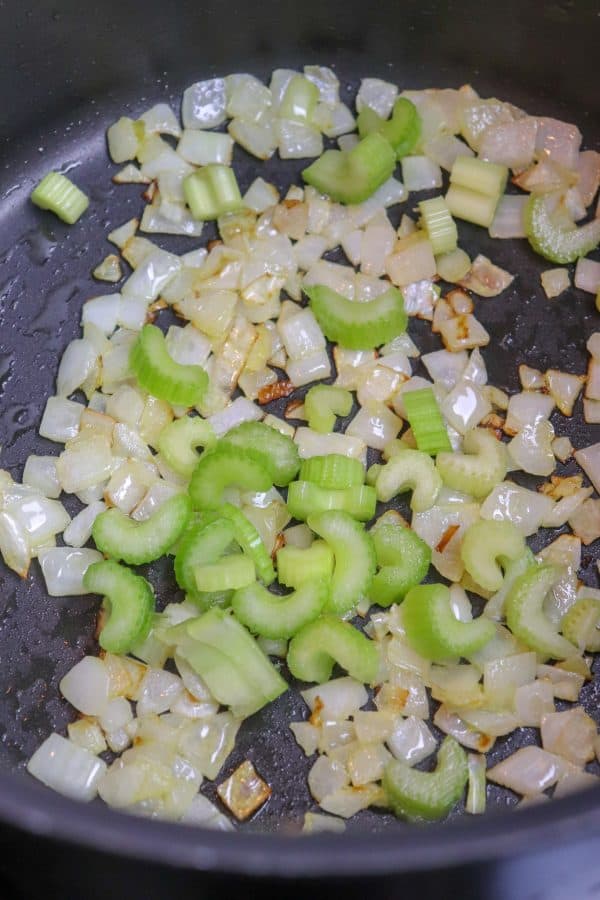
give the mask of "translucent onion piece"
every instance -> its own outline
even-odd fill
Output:
[[[85,590],[82,578],[90,565],[103,559],[102,554],[95,550],[89,549],[74,549],[67,547],[56,547],[39,553],[39,558],[48,594],[52,596],[80,596],[89,592]]]
[[[323,720],[330,719],[342,720],[349,717],[367,703],[368,696],[364,686],[350,677],[345,677],[332,680],[322,685],[303,691],[302,696],[309,707],[313,716]],[[315,720],[312,724],[318,724]]]
[[[64,676],[59,685],[60,690],[65,699],[81,713],[98,716],[103,714],[109,701],[109,670],[102,660],[91,656],[86,656],[78,663]]]
[[[106,764],[89,751],[56,734],[52,734],[37,750],[30,759],[26,767],[29,773],[52,789],[76,800],[90,801],[96,796],[99,783],[107,768]]]
[[[524,796],[543,792],[553,785],[569,771],[569,764],[560,757],[534,746],[529,746],[520,749],[495,766],[487,770],[487,778]]]

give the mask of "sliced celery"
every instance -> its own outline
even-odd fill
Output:
[[[273,480],[270,472],[257,461],[253,454],[232,445],[226,445],[221,441],[215,448],[204,452],[192,476],[189,488],[190,498],[195,509],[217,509],[223,504],[223,493],[226,487],[235,486],[245,491],[266,492],[273,486]]]
[[[370,596],[379,606],[387,607],[393,603],[401,602],[408,591],[422,581],[428,571],[431,559],[431,551],[427,544],[410,529],[393,525],[382,525],[372,533],[379,570],[373,579]]]
[[[178,546],[174,561],[174,570],[177,583],[184,590],[195,600],[198,593],[194,571],[197,566],[215,562],[227,551],[234,539],[234,529],[233,524],[229,519],[219,518],[212,521],[200,523],[191,528],[183,537]]]
[[[308,458],[302,462],[299,476],[300,480],[313,482],[324,488],[335,489],[343,489],[362,485],[365,480],[365,471],[361,462],[357,459],[339,454],[330,454]]]
[[[326,583],[332,578],[334,566],[334,557],[333,552],[327,543],[321,540],[316,540],[307,548],[301,548],[291,545],[285,546],[277,552],[277,571],[279,583],[289,587],[296,588],[308,580],[319,579]]]
[[[436,399],[431,387],[418,390],[404,392],[403,399],[408,420],[414,435],[418,450],[433,456],[440,452],[452,450],[446,427]]]
[[[194,572],[197,590],[208,593],[235,590],[245,587],[255,582],[256,574],[254,564],[251,559],[242,554],[230,554],[213,563],[196,566]]]
[[[367,485],[363,485],[342,489],[328,489],[307,481],[294,481],[288,487],[287,506],[292,517],[303,522],[312,514],[333,510],[342,510],[361,521],[368,521],[375,515],[377,497],[375,489]]]
[[[200,454],[195,449],[200,446],[204,448],[213,446],[217,439],[211,424],[207,421],[199,417],[184,416],[167,425],[161,432],[158,439],[158,449],[166,463],[171,469],[185,477],[190,478],[200,458]]]
[[[504,192],[508,177],[508,170],[506,166],[494,163],[476,157],[458,156],[453,164],[450,174],[450,181],[451,185],[457,185],[493,198],[497,200]]]
[[[449,487],[479,498],[487,496],[505,477],[508,466],[507,454],[504,444],[485,428],[478,428],[470,431],[465,435],[463,445],[465,453],[439,453],[436,460],[436,466],[443,482]]]
[[[382,783],[391,808],[397,816],[413,820],[433,820],[441,818],[449,813],[461,797],[468,779],[468,766],[466,753],[454,738],[447,736],[443,741],[438,752],[437,765],[433,772],[420,771],[400,760],[391,760],[386,766]]]
[[[564,659],[574,654],[575,648],[571,642],[559,634],[556,628],[544,614],[543,605],[545,598],[563,572],[555,566],[546,565],[531,569],[515,581],[506,599],[505,608],[507,623],[514,635],[539,654],[556,659]]]
[[[353,609],[361,598],[368,595],[372,580],[376,567],[376,558],[372,539],[362,525],[345,512],[339,511],[331,511],[308,516],[308,526],[328,543],[334,553],[335,565],[331,588],[330,610],[340,615],[344,615]]]
[[[386,120],[379,116],[374,110],[367,106],[363,107],[357,118],[357,126],[361,139],[374,132],[381,134],[391,145],[399,159],[410,153],[415,148],[421,133],[421,120],[416,107],[411,101],[403,97],[396,99],[390,120]]]
[[[177,494],[166,501],[144,522],[136,522],[115,508],[103,512],[95,519],[92,530],[92,536],[98,549],[107,556],[135,565],[151,562],[168,553],[185,529],[190,516],[190,501],[186,494]]]
[[[353,403],[352,395],[349,391],[330,385],[314,385],[306,394],[304,400],[305,412],[309,427],[318,432],[327,433],[333,431],[337,416],[349,416]]]
[[[569,228],[552,219],[552,196],[532,194],[526,204],[524,213],[526,233],[530,244],[536,253],[553,262],[563,264],[574,262],[580,257],[585,256],[597,247],[600,242],[600,218],[597,218],[582,226]]]
[[[237,591],[232,598],[232,608],[239,621],[255,633],[270,639],[287,639],[293,637],[301,628],[318,618],[329,597],[329,582],[313,579],[304,582],[291,594],[284,596],[273,595],[264,587],[256,583]]]
[[[384,293],[372,300],[361,302],[349,300],[325,285],[314,285],[303,288],[309,298],[312,310],[325,334],[330,340],[349,349],[372,349],[389,342],[406,330],[407,319],[401,292],[396,288],[392,287]]]
[[[568,611],[562,619],[561,626],[563,636],[581,650],[589,652],[600,652],[600,600],[590,597],[581,597]]]
[[[494,218],[500,196],[490,196],[457,184],[450,184],[445,199],[446,204],[452,216],[484,227],[488,229]]]
[[[352,677],[359,681],[369,684],[375,681],[379,667],[379,655],[376,644],[347,622],[342,621],[330,615],[325,615],[302,628],[292,639],[289,646],[287,659],[288,667],[293,676],[302,681],[322,683],[329,680],[334,664],[338,663]]]
[[[253,524],[241,510],[231,504],[226,503],[219,510],[218,515],[227,518],[233,525],[235,539],[241,548],[254,563],[258,577],[268,586],[275,578],[275,572],[271,558],[259,533]]]
[[[231,167],[220,164],[210,164],[187,176],[183,183],[184,196],[194,218],[198,220],[213,220],[226,213],[236,211],[244,205],[234,171]]]
[[[451,252],[457,248],[458,234],[456,225],[443,197],[438,197],[419,202],[419,210],[421,218],[421,226],[426,232],[435,256]]]
[[[177,645],[178,652],[206,683],[212,695],[223,705],[230,706],[234,716],[242,718],[249,716],[287,690],[287,685],[248,631],[228,612],[213,608],[200,617],[183,623],[182,635]]]
[[[65,176],[56,172],[49,172],[39,183],[31,194],[31,199],[34,204],[43,209],[51,211],[68,224],[74,224],[89,206],[89,198]]]
[[[397,452],[382,468],[377,477],[376,484],[377,498],[383,502],[387,502],[400,493],[412,490],[411,507],[415,512],[421,512],[433,506],[441,488],[442,481],[430,456],[420,451],[409,449],[402,449]]]
[[[221,439],[220,446],[226,445],[239,448],[250,457],[254,457],[258,463],[270,473],[273,483],[280,486],[285,486],[295,477],[300,466],[300,462],[297,446],[291,438],[268,425],[261,422],[245,422],[232,429]]]
[[[92,593],[104,595],[104,606],[108,613],[108,619],[104,621],[99,637],[99,645],[110,653],[127,654],[135,644],[143,642],[149,634],[152,625],[154,612],[154,596],[152,588],[147,580],[112,560],[106,560],[90,565],[84,575],[83,583],[86,590]]]
[[[396,154],[386,139],[377,133],[370,133],[349,151],[327,150],[310,166],[302,171],[304,181],[336,201],[347,204],[360,204],[369,198],[393,173],[396,162]]]
[[[417,652],[426,658],[436,662],[470,656],[490,641],[496,631],[494,623],[488,619],[482,617],[466,622],[459,621],[452,613],[449,588],[441,584],[415,586],[408,592],[402,604],[402,621],[408,641]]]
[[[153,396],[171,403],[188,407],[197,405],[202,399],[208,386],[208,375],[201,366],[179,364],[169,354],[162,331],[154,325],[144,325],[130,352],[130,365],[141,387]]]
[[[502,587],[504,579],[502,568],[506,569],[509,563],[522,557],[526,549],[525,538],[511,521],[488,521],[482,520],[470,526],[465,533],[461,545],[461,557],[467,571],[477,584],[489,591],[497,592]]]
[[[305,122],[310,119],[316,108],[319,98],[318,86],[303,75],[297,74],[291,78],[281,100],[278,113],[281,118]]]

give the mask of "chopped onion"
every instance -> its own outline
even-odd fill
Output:
[[[517,466],[530,474],[548,476],[554,471],[555,459],[552,449],[552,442],[554,438],[554,429],[549,421],[541,419],[531,425],[525,425],[521,430],[508,444],[508,451],[512,460]]]
[[[475,259],[468,274],[459,282],[462,286],[483,297],[495,297],[504,291],[514,281],[514,276],[494,264],[483,254],[479,254]]]
[[[341,677],[302,692],[302,696],[313,714],[311,720],[315,725],[319,723],[312,720],[316,715],[320,720],[330,719],[341,720],[349,717],[367,703],[368,696],[363,685],[349,677]]]
[[[519,170],[526,168],[533,162],[536,149],[536,140],[538,129],[538,120],[530,116],[525,116],[514,122],[493,125],[485,129],[479,142],[479,157],[488,161]]]
[[[166,671],[149,667],[138,689],[136,713],[138,717],[162,713],[169,709],[173,703],[183,691],[183,686],[180,678]]]
[[[576,170],[579,162],[579,151],[582,139],[582,135],[576,126],[546,117],[539,117],[535,149],[539,154],[547,157],[552,162],[566,169]]]
[[[58,792],[74,799],[82,801],[91,801],[97,794],[100,781],[107,769],[106,763],[99,759],[92,753],[53,732],[31,757],[27,765],[28,772],[49,787]]]
[[[32,552],[26,531],[14,518],[2,510],[0,514],[0,553],[6,565],[21,577],[26,579],[31,559]]]
[[[339,790],[347,786],[349,782],[349,778],[344,765],[323,755],[316,760],[308,774],[308,783],[310,791],[315,800],[321,804],[324,799],[334,794]]]
[[[492,410],[491,405],[477,386],[462,378],[444,399],[441,408],[443,414],[450,425],[463,435],[480,423]]]
[[[226,87],[224,78],[216,78],[195,83],[184,91],[181,112],[184,128],[208,129],[217,127],[225,121],[226,115]]]
[[[597,492],[600,492],[600,443],[597,443],[581,449],[574,453],[575,459],[578,464],[589,478]]]
[[[500,238],[504,239],[515,238],[521,238],[526,237],[524,221],[524,208],[527,201],[527,197],[520,195],[504,195],[497,206],[495,215],[489,230],[491,238]]]
[[[390,115],[398,94],[398,87],[391,83],[375,78],[362,78],[356,98],[356,108],[359,112],[365,107],[372,109],[382,118],[387,119]]]
[[[381,450],[393,439],[397,436],[402,426],[402,421],[383,404],[376,408],[362,407],[346,428],[346,434],[361,439],[369,447]]]
[[[364,463],[366,462],[366,444],[358,438],[339,433],[320,434],[307,427],[300,427],[296,430],[295,439],[301,459],[304,459],[319,455],[338,454],[350,456],[359,459]]]
[[[548,419],[554,408],[554,400],[550,396],[530,391],[524,391],[510,397],[504,429],[507,434],[513,436],[527,426],[531,426]]]
[[[597,294],[600,290],[600,262],[592,260],[583,257],[578,259],[575,271],[574,282],[576,287],[580,289],[593,294]]]
[[[103,557],[98,551],[90,549],[74,549],[66,547],[55,547],[38,554],[47,591],[50,596],[79,596],[87,593],[83,583],[83,577],[89,566],[93,563],[102,561]]]
[[[541,273],[541,283],[547,297],[551,299],[558,296],[570,287],[570,278],[568,269],[562,268],[553,268],[545,271]]]
[[[516,688],[514,696],[514,710],[521,727],[535,727],[539,728],[542,720],[545,715],[554,711],[554,692],[551,684],[547,680],[539,679]]]
[[[24,485],[29,485],[37,492],[48,498],[55,499],[60,496],[61,490],[56,468],[56,458],[49,456],[37,456],[32,454],[27,459],[24,467],[22,480]]]
[[[99,716],[103,714],[109,701],[109,670],[102,660],[96,657],[85,656],[62,679],[59,686],[61,692],[67,701],[79,711],[87,715]]]
[[[220,831],[234,831],[234,827],[227,817],[222,813],[203,795],[197,794],[179,821],[183,824],[191,826],[201,826],[205,828]]]
[[[481,752],[485,752],[491,749],[494,744],[494,738],[475,730],[460,718],[457,714],[452,712],[442,703],[434,716],[433,723],[444,733],[452,736],[461,744],[465,747]]]
[[[162,289],[168,282],[181,268],[181,260],[176,256],[158,248],[147,256],[122,287],[122,294],[140,298],[150,301],[156,300]]]
[[[410,716],[405,719],[399,718],[386,743],[394,757],[414,766],[429,756],[436,750],[436,740],[425,722],[414,716]]]
[[[431,159],[425,156],[404,156],[401,161],[403,177],[403,183],[408,191],[416,191],[429,190],[442,187],[442,175],[440,167]]]
[[[82,404],[59,397],[49,397],[47,401],[39,428],[40,436],[59,443],[64,443],[78,434],[80,421],[84,408]]]
[[[473,150],[461,140],[454,135],[443,133],[434,136],[426,141],[422,147],[426,156],[439,166],[449,172],[452,168],[456,159],[462,156],[474,156]]]
[[[579,766],[583,766],[595,757],[594,744],[597,734],[596,723],[579,707],[568,710],[546,714],[541,721],[541,738],[543,748]]]
[[[333,816],[307,812],[304,816],[302,831],[303,834],[312,834],[326,832],[330,832],[341,833],[345,831],[345,824],[343,820]]]
[[[534,534],[551,512],[554,504],[551,498],[508,481],[505,481],[495,487],[484,501],[481,507],[481,518],[501,521],[506,520],[510,521],[526,536]]]

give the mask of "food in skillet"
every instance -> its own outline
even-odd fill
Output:
[[[81,800],[99,796],[119,809],[222,829],[249,817],[267,801],[271,789],[248,760],[231,773],[225,768],[241,722],[288,690],[290,675],[304,684],[308,719],[290,724],[295,740],[312,760],[308,788],[324,815],[306,811],[304,830],[343,829],[343,820],[371,805],[410,819],[442,818],[465,796],[468,813],[484,812],[488,778],[529,801],[596,783],[586,766],[599,750],[596,725],[577,703],[599,645],[600,592],[578,580],[582,548],[600,537],[600,443],[574,449],[560,431],[582,392],[585,421],[600,422],[600,335],[590,336],[588,375],[519,366],[522,390],[510,397],[487,381],[484,349],[493,339],[476,316],[481,303],[498,303],[515,278],[481,254],[472,259],[460,248],[457,222],[475,223],[497,239],[524,239],[553,265],[541,277],[548,298],[560,296],[571,284],[596,295],[600,287],[600,263],[586,257],[600,240],[600,218],[581,225],[599,190],[600,153],[582,150],[576,126],[527,114],[507,103],[482,99],[470,88],[403,92],[379,79],[362,80],[353,112],[339,100],[339,81],[330,69],[308,66],[303,73],[277,69],[268,87],[248,74],[199,82],[184,92],[181,124],[168,106],[160,103],[135,120],[123,117],[108,130],[109,152],[121,169],[113,181],[146,185],[144,213],[107,236],[117,248],[93,272],[98,280],[122,284],[118,292],[96,295],[82,306],[82,336],[67,346],[39,431],[65,448],[56,456],[29,456],[21,485],[1,474],[0,547],[6,563],[23,577],[37,556],[51,596],[97,594],[102,600],[98,657],[86,656],[61,682],[62,693],[80,714],[65,736],[51,735],[29,761],[29,771],[49,786]],[[232,162],[235,143],[258,160],[315,158],[282,197],[263,166],[243,195]],[[34,191],[34,202],[74,224],[87,208],[86,196],[60,173],[50,173]],[[180,593],[159,613],[144,565],[168,555]],[[539,729],[539,739],[487,769],[485,755],[499,738],[523,727]],[[441,348],[423,354],[409,334],[414,317],[429,322]],[[176,256],[146,237],[155,233],[188,236],[194,249]],[[77,495],[82,510],[71,520],[59,499],[62,492]],[[217,781],[221,810],[202,795],[202,780]],[[536,557],[526,542],[541,529],[552,529]],[[205,223],[216,220],[220,240],[200,243]],[[159,328],[167,306],[182,324]],[[522,486],[521,472],[537,478],[537,491]],[[284,399],[283,415],[270,412],[270,402]],[[559,474],[574,456],[575,474]]]

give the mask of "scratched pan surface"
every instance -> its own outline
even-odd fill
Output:
[[[286,6],[268,3],[251,15],[230,5],[203,11],[181,2],[174,11],[146,4],[153,23],[139,17],[136,5],[114,3],[79,11],[75,4],[37,4],[33,10],[11,3],[11,23],[0,63],[0,85],[9,105],[0,156],[0,463],[20,480],[24,460],[31,452],[56,454],[61,449],[35,435],[47,395],[53,393],[57,362],[67,343],[78,333],[81,304],[90,296],[112,290],[92,281],[90,271],[110,250],[105,233],[141,211],[140,186],[112,186],[104,136],[107,125],[121,114],[135,116],[157,100],[178,104],[184,86],[214,73],[249,70],[266,77],[275,66],[316,62],[335,66],[349,98],[360,76],[379,75],[406,87],[455,86],[470,80],[483,96],[495,94],[530,111],[578,122],[587,148],[599,147],[599,103],[591,76],[598,28],[592,3],[521,9],[517,3],[480,16],[475,4],[380,6],[376,21],[366,22],[353,4],[308,5],[300,23]],[[64,730],[74,713],[58,694],[58,681],[83,654],[96,651],[93,636],[98,602],[89,598],[48,599],[36,563],[27,582],[0,566],[0,778],[11,797],[28,777],[22,774],[26,760],[51,730]],[[579,374],[586,369],[585,337],[600,326],[591,296],[572,289],[555,302],[544,299],[538,274],[550,265],[535,257],[524,241],[490,241],[483,230],[460,224],[460,241],[467,251],[485,253],[517,276],[500,300],[476,300],[476,313],[493,337],[484,354],[491,382],[508,391],[518,390],[517,367],[522,361],[543,370],[550,365]],[[289,731],[288,721],[304,717],[304,705],[294,689],[246,722],[221,780],[248,756],[273,789],[272,799],[245,830],[289,833],[298,830],[304,811],[312,807],[305,778],[309,765]],[[50,168],[66,169],[91,198],[89,212],[72,229],[26,202],[33,184]],[[349,824],[351,830],[401,833],[409,847],[415,830],[380,812],[364,811]],[[30,784],[22,787],[25,805],[56,813],[59,832],[71,806]],[[574,418],[552,417],[556,431],[580,447],[599,437],[582,424],[580,402]],[[512,821],[493,812],[514,805],[517,797],[504,790],[489,788],[490,827],[503,833],[513,829]],[[148,568],[161,605],[178,597],[170,567],[161,561]],[[145,841],[149,824],[128,820],[91,807],[85,814]],[[302,165],[273,160],[259,172],[285,189]],[[490,763],[535,739],[532,729],[497,740]],[[236,147],[235,167],[243,190],[255,176],[257,164]],[[411,319],[409,330],[423,350],[439,347],[427,324]],[[585,549],[581,577],[596,586],[595,544]],[[587,711],[599,720],[597,681],[591,682],[581,695]],[[196,242],[166,237],[157,242],[178,253],[196,246]],[[445,827],[467,837],[489,826],[463,822]],[[572,816],[578,806],[556,803],[544,818]],[[222,34],[235,18],[243,24],[231,36]],[[213,784],[201,789],[213,798]],[[575,471],[569,463],[559,473]]]

